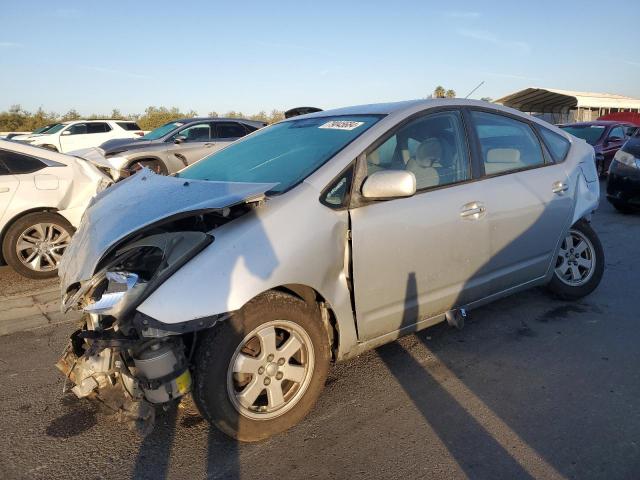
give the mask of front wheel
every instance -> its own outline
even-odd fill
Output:
[[[167,175],[168,173],[167,169],[163,163],[158,160],[149,159],[145,160],[141,160],[135,161],[128,166],[126,170],[127,170],[131,176],[144,168],[149,168],[153,172],[160,175]]]
[[[601,243],[597,235],[588,222],[582,220],[573,225],[563,240],[556,259],[554,274],[548,288],[560,298],[571,300],[579,299],[591,293],[600,283],[604,270],[605,258]]]
[[[199,342],[195,362],[194,399],[202,415],[224,433],[238,440],[250,442],[262,440],[286,430],[301,421],[312,408],[324,387],[330,361],[330,349],[327,335],[317,306],[310,306],[298,298],[281,292],[268,292],[251,301],[231,318],[210,330]]]

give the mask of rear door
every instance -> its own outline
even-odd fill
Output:
[[[250,131],[242,123],[229,121],[228,122],[222,121],[224,122],[216,122],[216,134],[214,151],[223,148],[229,144],[246,135]]]
[[[489,232],[483,206],[477,202],[483,193],[479,183],[472,181],[470,156],[460,111],[452,110],[427,114],[408,121],[373,145],[359,160],[359,170],[366,168],[366,176],[380,170],[409,170],[415,175],[418,192],[412,197],[381,201],[369,201],[351,211],[353,279],[359,338],[365,340],[410,327],[418,322],[485,296],[488,281],[482,269],[489,258]]]
[[[483,178],[479,183],[482,189],[481,200],[486,207],[491,243],[491,257],[484,270],[492,279],[492,293],[497,293],[544,276],[551,264],[556,247],[570,219],[573,201],[569,193],[568,177],[562,164],[556,163],[546,154],[538,137],[530,124],[513,117],[486,111],[472,110],[470,114],[483,169]]]
[[[612,161],[615,154],[623,145],[627,138],[625,128],[621,125],[617,125],[612,127],[603,142],[603,148],[604,162],[603,171],[607,172],[610,164]]]

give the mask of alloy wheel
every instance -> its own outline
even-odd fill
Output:
[[[17,256],[21,263],[31,270],[38,272],[49,272],[57,269],[63,254],[69,244],[71,237],[68,231],[59,225],[52,223],[38,223],[26,229],[18,238],[16,245],[16,250]]]
[[[581,231],[571,229],[563,241],[558,254],[556,262],[555,273],[562,282],[570,286],[580,286],[589,281],[595,269],[596,263],[593,244]]]
[[[311,339],[304,329],[294,322],[283,320],[278,320],[263,324],[247,335],[240,344],[231,358],[227,374],[227,389],[231,402],[239,413],[248,418],[260,420],[268,420],[284,414],[296,405],[307,389],[313,375],[315,358]]]

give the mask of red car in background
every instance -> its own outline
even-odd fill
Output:
[[[629,122],[608,120],[599,120],[595,121],[575,123],[571,124],[559,125],[560,128],[573,135],[584,140],[595,148],[596,160],[596,164],[598,172],[601,176],[605,176],[616,153],[629,138],[635,135],[640,128],[638,125]]]

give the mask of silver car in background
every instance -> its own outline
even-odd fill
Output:
[[[73,335],[69,348],[58,365],[72,383],[76,396],[100,399],[145,426],[153,416],[153,406],[170,402],[191,391],[202,416],[227,434],[242,441],[256,441],[286,430],[308,414],[321,392],[330,365],[444,320],[460,328],[467,310],[537,285],[547,285],[553,293],[566,299],[577,299],[595,290],[604,272],[604,250],[588,222],[600,199],[592,147],[549,124],[508,108],[467,100],[427,100],[353,107],[294,117],[261,130],[167,178],[144,170],[103,192],[88,211],[61,264],[63,306],[86,311],[84,327]]]
[[[266,122],[234,118],[223,118],[190,118],[175,120],[159,127],[138,139],[113,139],[104,143],[98,148],[79,150],[71,153],[88,160],[117,181],[128,176],[145,167],[150,169],[156,173],[165,175],[174,173],[204,157],[223,148],[240,138],[266,125]]]

